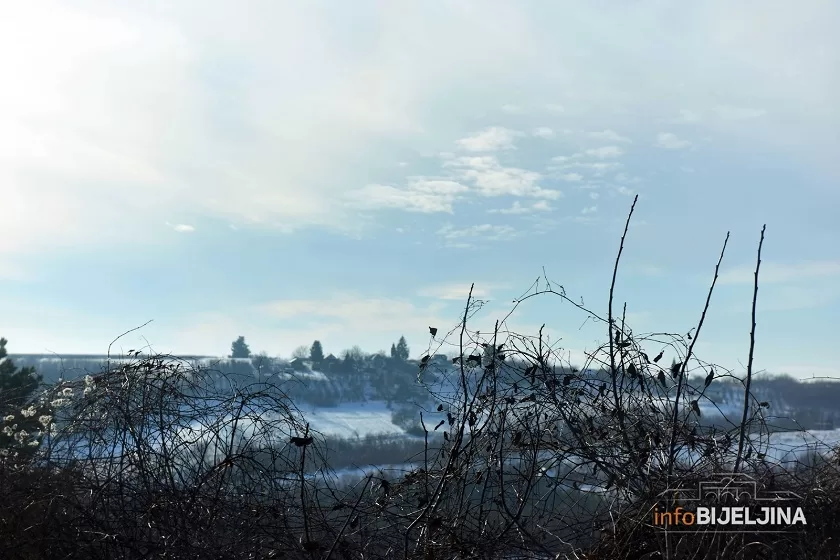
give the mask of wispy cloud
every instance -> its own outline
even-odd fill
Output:
[[[540,200],[530,205],[524,206],[518,201],[514,201],[510,208],[500,209],[491,209],[487,212],[493,213],[506,214],[526,214],[538,212],[545,212],[553,210],[547,200]]]
[[[471,284],[467,283],[449,283],[423,287],[418,291],[418,295],[421,297],[445,300],[465,300],[470,292]],[[493,290],[505,287],[499,284],[476,283],[472,291],[472,296],[479,298],[489,298]]]
[[[679,115],[671,120],[672,123],[677,124],[693,124],[701,122],[702,118],[700,114],[696,112],[687,109],[683,109],[679,111]]]
[[[500,241],[513,239],[520,234],[513,227],[506,225],[481,224],[459,229],[451,225],[445,225],[437,231],[437,234],[443,238],[448,246],[459,248],[469,248],[473,246],[471,240],[478,238],[482,241]]]
[[[471,156],[455,158],[444,162],[444,167],[452,169],[455,174],[459,179],[472,184],[474,190],[480,195],[489,197],[502,196],[518,196],[551,199],[556,199],[562,197],[562,192],[552,189],[541,188],[538,183],[542,177],[540,173],[519,168],[502,166],[494,156]]]
[[[837,123],[830,92],[839,89],[833,57],[837,39],[825,25],[836,13],[834,4],[818,1],[806,8],[755,11],[726,7],[726,29],[711,31],[708,22],[721,20],[722,4],[709,3],[672,21],[666,10],[584,9],[570,20],[548,5],[532,10],[516,6],[479,15],[458,8],[432,14],[421,2],[406,13],[367,5],[350,14],[317,6],[274,5],[220,17],[195,18],[193,8],[204,4],[188,0],[165,13],[121,4],[106,12],[91,4],[50,3],[56,14],[48,23],[30,3],[21,2],[0,21],[1,62],[17,77],[4,88],[0,118],[8,135],[3,143],[3,181],[15,195],[16,216],[0,223],[0,238],[23,240],[0,247],[4,252],[23,251],[22,244],[47,250],[57,243],[118,242],[115,237],[136,238],[145,225],[141,219],[126,225],[115,210],[133,205],[135,213],[164,221],[174,207],[234,223],[250,221],[266,228],[282,224],[352,229],[355,217],[341,202],[348,185],[390,184],[394,177],[368,173],[383,166],[368,146],[408,146],[422,132],[424,147],[438,149],[455,140],[438,131],[465,136],[464,115],[485,115],[509,100],[506,110],[522,107],[568,123],[543,122],[555,127],[618,127],[635,139],[648,116],[665,121],[682,109],[678,121],[698,123],[716,111],[727,118],[811,114],[828,116],[769,120],[760,140],[768,145],[794,144],[804,154],[819,152],[834,160]],[[625,16],[634,21],[669,22],[675,51],[662,69],[649,75],[635,66],[662,47],[643,25],[623,26]],[[496,126],[483,138],[464,139],[463,150],[510,150],[516,139]],[[604,19],[620,31],[604,39],[579,36],[580,25]],[[354,47],[371,31],[383,56],[375,61]],[[614,125],[604,119],[619,106],[638,108]],[[347,19],[378,22],[375,31],[357,27],[343,34]],[[696,72],[691,60],[717,60],[721,64]],[[557,91],[552,102],[522,92]],[[639,47],[635,53],[623,52],[619,45],[631,41]],[[317,73],[312,68],[302,51],[320,60]],[[576,53],[558,68],[555,60],[572,50]],[[214,0],[206,10],[212,15],[223,9]],[[116,235],[101,236],[104,220]],[[404,153],[387,153],[381,157],[400,161]],[[27,227],[41,217],[39,232]],[[422,31],[406,22],[423,20]],[[475,84],[489,84],[483,97]]]
[[[621,183],[632,184],[641,182],[641,178],[631,176],[625,173],[618,173],[615,177],[615,181]]]
[[[192,225],[184,224],[171,224],[167,223],[167,225],[175,231],[181,233],[190,233],[195,231],[195,229]]]
[[[760,291],[756,306],[758,312],[789,312],[824,308],[836,304],[840,299],[840,284],[834,282],[818,281],[813,278],[808,284],[789,282],[780,282],[771,280],[765,283],[759,274],[759,284],[765,284],[764,289]],[[734,315],[748,313],[751,308],[751,298],[745,298],[726,308],[728,312]],[[747,283],[740,280],[736,283],[743,284]]]
[[[31,273],[21,264],[13,261],[8,257],[3,259],[2,267],[0,265],[0,280],[21,281],[27,280],[31,278]]]
[[[522,136],[521,132],[516,131],[502,127],[495,126],[486,128],[470,136],[458,140],[457,144],[461,149],[472,152],[486,152],[515,149],[513,141],[518,136]]]
[[[692,142],[679,138],[676,134],[668,132],[662,132],[657,135],[655,145],[660,148],[670,150],[679,150],[688,148],[692,146]]]
[[[821,260],[786,264],[770,262],[763,262],[759,271],[759,283],[764,284],[789,283],[809,279],[840,276],[840,261]],[[723,271],[720,275],[718,282],[722,284],[752,284],[754,280],[755,264],[745,265]]]
[[[719,106],[714,109],[717,116],[723,119],[730,120],[746,120],[758,118],[766,114],[766,111],[762,109],[741,107],[725,106]]]
[[[428,325],[444,325],[449,318],[444,314],[445,304],[433,302],[422,304],[418,304],[406,299],[369,297],[354,293],[339,293],[313,299],[277,299],[258,305],[257,309],[267,317],[282,321],[306,317],[316,324],[318,336],[322,338],[330,338],[340,334],[342,329],[357,333],[359,337],[382,333],[396,336],[400,333],[427,332]]]
[[[577,169],[590,172],[595,177],[602,177],[609,171],[623,167],[622,163],[614,161],[602,161],[596,162],[574,161],[571,157],[563,156],[559,156],[551,160],[562,164],[549,166],[548,165],[547,170],[553,172],[553,177],[560,178],[568,174],[568,170],[573,169]]]
[[[624,150],[617,146],[606,146],[597,148],[588,149],[583,152],[586,156],[592,156],[601,159],[616,158],[624,154]]]
[[[558,178],[564,181],[571,182],[579,182],[584,178],[582,174],[576,173],[567,173],[562,175],[558,176]]]
[[[556,134],[555,134],[554,130],[548,127],[539,127],[532,130],[532,135],[538,137],[546,139],[550,139],[554,138]]]
[[[652,265],[631,265],[628,269],[628,274],[649,277],[656,277],[661,276],[666,273],[666,269],[660,266]]]
[[[592,132],[588,133],[588,136],[601,140],[607,141],[616,142],[630,143],[632,141],[629,138],[625,137],[610,129],[605,129],[607,130]]]
[[[396,188],[392,186],[372,184],[351,192],[346,197],[349,202],[358,208],[379,209],[389,208],[422,213],[453,213],[453,203],[470,189],[455,181],[435,179],[415,178],[409,182],[405,188]]]
[[[512,104],[506,104],[501,107],[502,111],[509,114],[521,114],[525,112],[522,107],[518,105]]]

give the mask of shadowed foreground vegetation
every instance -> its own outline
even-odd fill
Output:
[[[613,306],[613,292],[626,230],[618,253],[605,318],[568,297],[562,287],[545,278],[513,307],[530,298],[557,298],[604,326],[606,341],[578,368],[563,360],[561,350],[540,332],[527,335],[509,332],[501,319],[493,332],[480,334],[469,327],[482,303],[469,295],[461,323],[435,337],[417,370],[417,385],[433,393],[430,408],[416,410],[417,440],[401,443],[405,467],[372,469],[354,479],[336,476],[334,467],[352,448],[313,431],[280,384],[244,383],[220,392],[212,374],[171,356],[141,356],[83,379],[46,386],[33,402],[6,402],[4,453],[0,467],[0,540],[4,558],[176,558],[180,559],[277,558],[322,559],[449,558],[838,558],[840,463],[835,453],[818,454],[790,469],[772,463],[767,449],[768,403],[756,399],[751,387],[755,332],[755,300],[747,376],[736,380],[722,367],[694,356],[726,246],[725,241],[698,324],[688,335],[635,333]],[[749,474],[766,491],[791,490],[807,516],[807,524],[783,531],[668,533],[652,524],[654,508],[666,505],[665,490],[696,487],[701,480],[722,472]],[[742,384],[743,414],[734,424],[710,426],[701,422],[700,405],[710,400],[706,392],[724,379]],[[455,354],[448,369],[428,358],[444,350]],[[686,382],[692,375],[705,380],[698,386]],[[399,410],[401,422],[411,422],[406,410]],[[429,385],[431,376],[446,383]]]

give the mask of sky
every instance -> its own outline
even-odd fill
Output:
[[[739,373],[747,366],[753,275],[760,232],[766,223],[757,307],[755,369],[801,376],[840,375],[833,332],[840,309],[840,49],[840,5],[834,0],[676,3],[662,0],[563,2],[472,0],[453,2],[100,1],[22,2],[7,5],[0,23],[0,201],[0,331],[11,353],[104,353],[119,334],[152,321],[117,341],[111,351],[142,347],[177,354],[225,355],[236,336],[244,335],[252,350],[282,356],[318,338],[334,354],[354,345],[376,352],[405,335],[414,357],[431,349],[452,352],[439,339],[458,324],[471,283],[484,305],[471,325],[485,333],[543,273],[594,312],[605,315],[612,270],[630,205],[638,194],[618,273],[614,304],[635,332],[687,332],[696,327],[726,234],[730,237],[711,307],[695,347],[698,356]],[[577,362],[606,338],[606,330],[550,294],[526,300],[507,321],[508,329],[535,336],[544,323],[551,342]],[[442,332],[432,341],[429,325]]]

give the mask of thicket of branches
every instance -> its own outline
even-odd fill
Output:
[[[373,468],[357,480],[340,482],[328,465],[338,449],[310,427],[281,388],[275,385],[250,384],[219,392],[207,371],[192,369],[173,356],[135,356],[135,361],[74,382],[48,387],[34,405],[49,408],[46,431],[32,453],[9,453],[0,462],[0,538],[8,558],[506,558],[828,558],[838,554],[837,498],[840,487],[837,457],[831,456],[786,471],[768,460],[767,405],[754,399],[750,389],[756,330],[755,309],[764,229],[759,243],[751,336],[742,417],[730,426],[704,424],[700,415],[709,385],[731,373],[694,355],[728,241],[727,233],[696,327],[685,335],[634,332],[612,300],[627,230],[625,226],[614,268],[605,317],[567,296],[564,289],[545,277],[487,334],[469,327],[482,303],[469,294],[460,325],[434,339],[417,372],[420,385],[435,366],[428,356],[455,347],[452,367],[434,372],[448,379],[451,389],[436,395],[437,408],[417,411],[423,443],[406,461],[412,468],[393,471]],[[666,489],[690,486],[710,474],[729,471],[749,474],[769,489],[791,489],[803,497],[809,524],[799,533],[673,534],[651,526],[651,514]],[[562,351],[540,332],[529,335],[510,332],[505,325],[521,302],[536,297],[556,297],[604,326],[605,342],[576,367],[564,360]],[[701,374],[705,381],[700,387],[687,383],[689,376]]]

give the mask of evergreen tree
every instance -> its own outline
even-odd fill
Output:
[[[25,404],[41,382],[41,377],[37,375],[33,367],[17,368],[9,357],[6,349],[7,339],[0,337],[0,410],[6,415],[8,411],[20,408]]]
[[[397,360],[406,361],[409,359],[410,353],[405,337],[401,336],[395,348]]]
[[[252,355],[248,345],[246,344],[244,336],[240,336],[232,343],[231,350],[231,358],[248,358]]]
[[[315,340],[312,345],[310,351],[310,358],[313,364],[320,364],[324,359],[324,355],[322,345],[319,340]]]
[[[355,372],[357,365],[352,353],[349,351],[344,352],[344,358],[342,362],[342,370],[348,373],[352,373]]]
[[[14,448],[21,452],[27,453],[36,450],[37,446],[28,448],[27,444],[38,439],[32,437],[46,427],[39,424],[47,412],[42,405],[31,404],[31,398],[43,379],[35,371],[33,367],[17,368],[8,356],[6,348],[7,340],[0,337],[0,417],[0,423],[2,427],[0,434],[0,449]],[[29,437],[20,437],[29,433]]]
[[[398,357],[396,347],[397,346],[393,343],[392,343],[390,351],[390,357],[393,359],[397,359]]]

